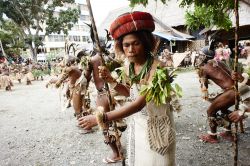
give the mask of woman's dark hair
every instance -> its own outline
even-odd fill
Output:
[[[145,53],[153,52],[155,48],[156,43],[155,38],[151,32],[147,31],[139,31],[135,32],[132,32],[128,34],[132,34],[136,36],[137,36],[142,43],[145,49]],[[115,48],[118,53],[124,53],[124,52],[122,44],[124,36],[129,35],[127,34],[125,35],[124,35],[117,39],[115,44]]]

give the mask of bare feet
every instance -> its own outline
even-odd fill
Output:
[[[233,137],[231,132],[223,132],[219,134],[223,139],[233,142],[234,138],[235,137]]]
[[[123,160],[119,157],[114,158],[108,157],[105,158],[101,161],[104,161],[102,162],[108,164],[113,163],[120,162]]]
[[[204,134],[202,135],[199,136],[199,137],[202,141],[212,143],[219,143],[219,141],[216,135]]]

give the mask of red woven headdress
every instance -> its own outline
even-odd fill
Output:
[[[150,31],[150,32],[154,31],[155,27],[154,21],[151,14],[145,12],[141,12],[137,11],[136,12],[130,13],[126,13],[120,16],[111,24],[110,29],[110,33],[113,38],[116,39],[122,36],[123,35],[133,32],[143,30]]]

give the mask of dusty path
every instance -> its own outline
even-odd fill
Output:
[[[91,165],[106,165],[101,162],[101,159],[108,155],[108,149],[101,138],[101,133],[97,132],[87,135],[83,135],[77,126],[77,122],[73,114],[72,108],[68,109],[64,112],[60,112],[60,105],[58,91],[55,89],[45,89],[45,82],[38,81],[34,81],[31,86],[21,85],[15,84],[14,90],[11,93],[0,90],[0,99],[1,103],[0,114],[0,144],[1,148],[0,155],[0,166],[7,165],[23,166],[32,165],[55,165],[59,166],[78,165],[86,166]]]
[[[74,117],[72,108],[68,109],[64,112],[60,112],[60,104],[58,91],[52,88],[46,89],[45,82],[38,81],[34,81],[33,85],[29,86],[16,84],[12,92],[6,92],[0,89],[0,165],[20,166],[25,166],[29,165],[36,166],[66,166],[70,165],[85,166],[103,166],[101,159],[109,155],[109,148],[104,143],[100,132],[96,132],[86,135],[81,134],[81,130],[77,127],[77,123]],[[181,166],[213,166],[222,165],[229,166],[233,165],[233,149],[230,142],[223,140],[218,144],[213,145],[202,143],[196,136],[207,131],[206,116],[206,109],[209,103],[202,101],[197,77],[194,72],[180,73],[176,81],[183,87],[184,92],[184,96],[181,101],[183,105],[183,111],[176,115],[177,139],[177,164]],[[250,164],[250,128],[246,128],[246,135],[240,135],[239,151],[240,163],[245,166]],[[126,144],[126,139],[123,137],[123,144]],[[121,165],[121,163],[113,164],[115,166]]]

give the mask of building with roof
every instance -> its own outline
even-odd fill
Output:
[[[64,7],[57,7],[54,12],[55,16],[59,15],[60,11],[65,10],[68,8],[78,8],[80,11],[80,16],[77,23],[75,23],[73,27],[68,32],[68,34],[67,39],[69,43],[75,43],[75,44],[80,46],[81,47],[88,47],[89,43],[88,44],[90,34],[89,33],[89,28],[85,23],[91,24],[90,23],[90,18],[86,1],[81,1],[81,3],[80,4],[78,0],[77,3],[72,4],[64,3]],[[58,55],[58,54],[62,55],[64,54],[65,46],[65,41],[66,37],[64,33],[62,31],[60,34],[54,33],[50,34],[47,36],[45,36],[45,30],[39,33],[39,35],[44,39],[43,43],[43,47],[39,47],[38,53],[41,52],[51,53],[52,52]],[[43,29],[45,29],[45,23]]]
[[[145,7],[142,5],[138,5],[133,8],[128,7],[124,7],[116,9],[110,12],[106,18],[101,24],[98,28],[98,32],[100,36],[105,36],[104,29],[108,29],[113,20],[123,13],[134,11],[142,11],[150,13],[154,17],[156,27],[153,33],[157,36],[161,38],[169,47],[172,52],[178,51],[179,52],[183,52],[194,43],[195,36],[190,35],[189,32],[185,26],[185,8],[180,8],[177,0],[171,0],[166,3],[168,4],[163,4],[161,1],[149,0],[147,6]]]

